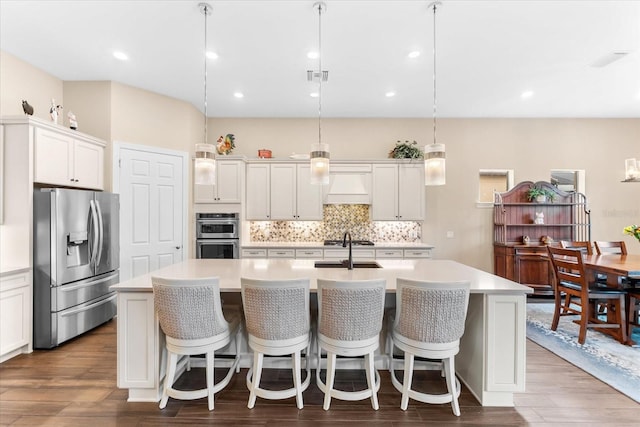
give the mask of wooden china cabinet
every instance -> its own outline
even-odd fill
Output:
[[[587,208],[586,196],[582,193],[562,191],[548,182],[539,182],[523,181],[509,191],[495,194],[494,211],[494,274],[534,288],[534,295],[552,295],[552,284],[553,274],[548,262],[546,244],[542,242],[544,237],[550,238],[549,245],[558,245],[560,240],[577,241],[591,240],[590,212]],[[554,193],[553,201],[548,200],[542,203],[528,201],[527,192],[534,185]],[[536,213],[544,214],[544,224],[535,224]],[[528,235],[528,243],[524,237]]]

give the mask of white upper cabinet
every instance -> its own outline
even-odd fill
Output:
[[[322,187],[310,185],[310,168],[308,164],[285,163],[251,163],[247,165],[246,207],[247,219],[254,220],[322,220],[323,215],[322,208]]]
[[[216,185],[206,185],[194,184],[194,203],[241,203],[242,197],[242,182],[243,162],[240,160],[229,160],[217,158],[216,161]]]
[[[65,129],[58,131],[35,128],[35,154],[34,181],[38,183],[102,190],[104,186],[104,143],[95,140]]]
[[[424,217],[424,169],[422,164],[386,164],[373,164],[372,220],[377,221],[387,220],[400,221],[421,221]]]
[[[270,220],[270,165],[267,163],[249,163],[246,167],[246,219],[251,220]]]
[[[310,163],[297,164],[296,208],[297,220],[323,220],[323,210],[322,195],[323,187],[320,185],[315,185],[311,184],[311,180]]]

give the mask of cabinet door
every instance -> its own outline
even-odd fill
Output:
[[[28,273],[11,275],[0,279],[0,362],[6,359],[2,356],[11,357],[6,355],[24,346],[23,352],[30,352],[31,332],[32,313],[31,309],[32,303],[30,282],[31,272]]]
[[[73,149],[74,141],[69,137],[65,135],[41,129],[36,129],[35,134],[35,163],[34,167],[35,173],[34,182],[66,186],[71,186],[75,185],[73,174]]]
[[[398,166],[395,164],[373,164],[372,209],[372,220],[397,220],[398,214]]]
[[[194,198],[194,203],[241,203],[241,188],[242,162],[236,161],[222,160],[218,159],[216,162],[216,185],[207,185],[193,184]]]
[[[271,215],[271,220],[293,220],[297,219],[296,206],[296,164],[271,164],[271,171],[270,195]]]
[[[227,161],[219,160],[217,166],[217,179],[215,187],[217,191],[216,201],[220,203],[240,203],[241,199],[241,169],[242,165],[240,161]]]
[[[76,140],[74,144],[73,165],[74,163],[73,174],[75,185],[81,187],[101,190],[105,187],[103,180],[104,174],[103,170],[104,166],[104,148],[87,142]]]
[[[420,164],[403,165],[398,166],[398,219],[403,220],[413,220],[420,221],[424,219],[424,196],[425,192],[424,175],[424,166]]]
[[[310,164],[297,164],[297,171],[296,199],[297,213],[297,220],[323,220],[322,191],[323,187],[319,185],[312,185],[310,182]]]
[[[549,267],[549,261],[547,257],[542,254],[536,253],[517,253],[515,259],[516,282],[529,286],[533,288],[536,295],[553,295],[551,280],[552,273]]]
[[[248,220],[270,220],[270,164],[248,164],[246,172],[246,215]]]

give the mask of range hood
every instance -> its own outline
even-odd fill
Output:
[[[370,174],[356,173],[340,173],[331,175],[329,187],[324,199],[324,204],[371,204],[371,197],[369,189]]]

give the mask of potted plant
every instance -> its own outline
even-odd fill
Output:
[[[530,187],[526,194],[529,201],[540,203],[544,203],[548,201],[552,203],[555,197],[554,192],[539,185],[534,184],[530,186]]]
[[[423,157],[423,153],[422,149],[418,146],[416,140],[411,143],[407,140],[403,142],[398,140],[394,149],[389,152],[389,158],[404,159],[419,159]]]

